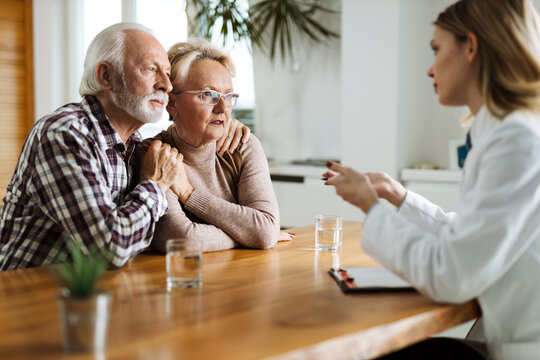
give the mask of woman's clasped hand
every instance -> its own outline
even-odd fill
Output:
[[[322,175],[328,179],[324,184],[334,186],[338,195],[351,204],[358,207],[366,213],[381,197],[397,207],[401,204],[406,195],[407,191],[400,183],[385,173],[375,172],[362,173],[338,163],[330,161],[326,163],[329,170]]]

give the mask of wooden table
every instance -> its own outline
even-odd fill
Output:
[[[297,234],[296,241],[280,243],[271,250],[233,250],[203,254],[203,287],[199,289],[181,289],[168,292],[166,287],[165,256],[156,254],[141,254],[119,270],[108,271],[101,282],[101,286],[113,292],[107,351],[99,354],[63,354],[55,298],[59,288],[50,280],[45,267],[0,273],[0,359],[262,359],[358,359],[371,358],[405,346],[476,317],[479,312],[475,301],[456,306],[435,303],[416,292],[356,294],[345,295],[326,272],[333,266],[377,266],[374,262],[361,251],[359,244],[361,223],[346,222],[344,230],[343,250],[335,254],[314,252],[314,231],[313,226],[291,230]]]

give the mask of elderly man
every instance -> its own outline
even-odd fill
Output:
[[[0,270],[8,270],[52,264],[65,257],[66,249],[65,237],[69,237],[86,249],[92,245],[109,255],[110,264],[119,267],[150,244],[156,222],[167,210],[167,201],[164,193],[178,180],[182,157],[176,150],[157,141],[150,146],[144,157],[139,176],[134,176],[132,166],[134,149],[141,140],[137,130],[145,123],[159,121],[168,99],[167,93],[172,89],[169,79],[170,65],[165,51],[149,30],[141,25],[124,23],[111,26],[97,35],[88,49],[80,90],[83,101],[66,105],[36,122],[25,143],[0,213]],[[133,184],[135,178],[141,179]]]

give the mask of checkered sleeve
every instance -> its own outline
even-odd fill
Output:
[[[97,145],[89,138],[73,129],[66,129],[44,132],[37,151],[36,166],[33,183],[39,196],[38,203],[43,212],[60,225],[73,240],[82,244],[86,247],[95,244],[102,252],[110,257],[110,264],[120,267],[131,257],[140,252],[150,244],[156,222],[167,210],[167,201],[165,195],[155,182],[148,180],[142,181],[120,204],[116,204],[113,200],[107,178]]]

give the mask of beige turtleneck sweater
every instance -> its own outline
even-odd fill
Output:
[[[187,176],[195,190],[183,207],[177,197],[170,189],[167,193],[169,211],[157,223],[153,241],[154,247],[165,253],[165,244],[167,239],[185,237],[200,239],[203,243],[203,251],[214,251],[240,247],[266,249],[275,245],[279,236],[279,210],[271,181],[266,157],[260,141],[252,134],[248,143],[242,145],[239,150],[242,157],[242,165],[235,195],[227,182],[223,167],[216,154],[216,142],[200,148],[193,147],[179,138],[175,131],[168,131],[173,134],[171,146],[175,146],[184,157],[184,164]]]

